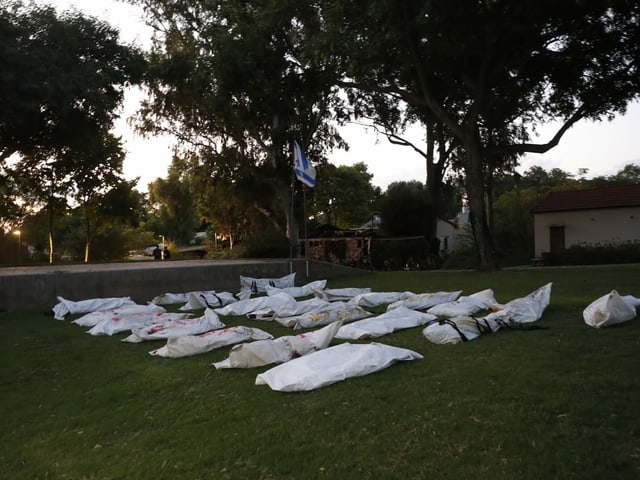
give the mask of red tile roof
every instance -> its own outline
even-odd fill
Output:
[[[602,187],[580,190],[551,192],[548,196],[543,199],[532,209],[532,213],[538,213],[592,209],[631,207],[640,206],[640,184],[626,185]]]

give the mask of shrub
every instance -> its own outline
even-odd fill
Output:
[[[280,232],[271,231],[254,234],[243,241],[239,247],[241,252],[240,256],[248,258],[288,258],[290,254],[290,247],[289,240]]]
[[[404,268],[409,262],[413,265],[410,269],[426,269],[430,264],[428,261],[428,243],[426,239],[422,237],[417,238],[400,239],[396,238],[384,239],[374,239],[372,243],[372,258],[373,268],[377,270],[399,270]]]
[[[617,243],[613,242],[609,243],[588,244],[584,243],[571,246],[558,253],[553,253],[549,254],[549,263],[553,265],[584,265],[609,264],[640,263],[640,241],[628,241],[630,242]]]

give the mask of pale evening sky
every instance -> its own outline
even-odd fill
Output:
[[[559,145],[545,154],[529,154],[521,159],[521,167],[517,170],[524,171],[535,164],[547,170],[555,167],[576,175],[581,168],[588,169],[587,177],[614,174],[629,163],[640,165],[640,103],[636,102],[630,105],[626,115],[618,117],[611,122],[580,122],[565,134]],[[348,165],[363,161],[373,175],[373,183],[384,190],[390,182],[414,180],[425,181],[426,171],[424,159],[409,148],[392,145],[383,137],[371,130],[357,125],[350,125],[340,130],[350,147],[348,152],[336,151],[329,155],[330,161],[337,165]],[[137,108],[141,93],[135,90],[127,93],[122,115],[115,128],[115,133],[122,137],[127,154],[124,164],[124,172],[127,178],[141,177],[137,187],[145,191],[149,183],[158,177],[164,177],[171,160],[171,140],[164,138],[144,139],[134,133],[126,120]],[[144,47],[149,42],[150,30],[141,19],[141,9],[115,0],[36,0],[40,4],[52,4],[59,10],[76,9],[106,21],[119,29],[122,41]],[[540,128],[539,142],[546,142],[553,136],[554,127]],[[419,143],[423,137],[419,129],[413,129],[408,136]]]

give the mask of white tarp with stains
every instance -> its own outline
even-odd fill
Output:
[[[228,359],[212,364],[216,369],[239,368],[252,368],[277,363],[284,363],[295,357],[306,355],[312,352],[327,348],[343,322],[335,322],[318,330],[294,336],[285,336],[272,339],[240,344],[232,347]]]
[[[203,316],[195,318],[177,319],[171,321],[158,323],[139,328],[132,329],[132,333],[121,341],[132,343],[139,343],[144,341],[157,340],[165,340],[169,338],[178,337],[188,335],[195,335],[226,327],[220,320],[217,314],[212,309],[206,309]]]
[[[326,289],[314,289],[313,294],[315,297],[331,302],[346,301],[350,300],[359,295],[372,292],[370,288],[346,287],[348,288]]]
[[[283,289],[295,286],[295,278],[296,274],[295,272],[279,278],[257,278],[245,276],[240,276],[240,287],[241,291],[247,291],[253,294],[261,293],[265,293],[267,286]]]
[[[450,318],[460,316],[468,316],[487,309],[498,306],[492,289],[486,289],[467,296],[460,296],[457,300],[436,305],[428,309],[427,312],[437,316]]]
[[[163,313],[167,311],[160,305],[151,304],[145,305],[132,304],[130,305],[124,305],[118,308],[109,310],[101,310],[88,313],[70,322],[77,325],[87,327],[93,327],[105,319],[110,318],[141,313]]]
[[[112,335],[134,329],[154,324],[176,320],[189,318],[192,314],[184,313],[177,313],[166,312],[162,313],[140,313],[116,316],[106,318],[90,329],[87,333],[97,336],[102,335]]]
[[[597,328],[607,327],[632,320],[636,317],[636,310],[640,303],[640,299],[634,297],[630,295],[620,296],[616,290],[612,290],[611,292],[597,299],[584,309],[583,314],[583,318],[586,324],[592,327]]]
[[[498,319],[506,323],[529,323],[538,321],[550,302],[552,283],[547,283],[525,297],[515,299],[504,305],[495,306],[496,311],[486,316],[486,318],[493,319]]]
[[[55,320],[63,320],[67,314],[81,314],[88,313],[100,310],[108,310],[118,308],[124,305],[132,305],[136,303],[129,297],[122,297],[100,298],[87,299],[79,301],[72,301],[59,296],[57,299],[59,303],[52,308]]]
[[[275,317],[275,321],[285,326],[295,329],[315,328],[321,326],[327,325],[336,321],[341,321],[345,323],[372,316],[373,314],[359,306],[350,304],[346,302],[337,301],[329,303],[325,306],[304,314],[290,317]]]
[[[289,304],[293,304],[297,301],[285,292],[280,292],[272,296],[263,296],[245,299],[232,303],[221,308],[215,309],[215,311],[218,315],[227,316],[235,316],[246,315],[252,312],[269,308],[273,308]]]
[[[192,292],[188,292],[186,296],[186,303],[178,309],[182,311],[209,308],[220,308],[235,302],[238,301],[234,294],[227,292],[205,291],[199,292],[196,291]]]
[[[416,295],[412,292],[406,291],[404,292],[374,292],[360,293],[349,300],[349,303],[357,304],[362,307],[373,308],[377,307],[381,305],[389,304],[406,299],[406,298]]]
[[[268,385],[272,390],[289,392],[300,391],[308,391],[324,387],[349,378],[367,375],[384,369],[398,362],[422,359],[422,355],[414,351],[379,343],[360,344],[342,343],[289,361],[274,367],[256,376],[256,385]]]
[[[205,353],[223,347],[253,340],[262,340],[273,338],[272,335],[260,329],[243,326],[235,326],[211,331],[198,335],[190,335],[168,338],[166,344],[162,347],[149,352],[150,355],[159,356],[169,358],[177,358]]]
[[[380,337],[394,332],[398,330],[411,328],[424,325],[438,318],[434,315],[403,307],[399,307],[374,317],[356,321],[352,323],[342,326],[336,335],[336,338],[343,339],[351,339],[355,340],[369,338]]]
[[[317,298],[309,299],[266,308],[265,309],[257,310],[247,314],[248,318],[255,319],[271,319],[293,317],[315,311],[319,311],[324,308],[331,306],[330,302]]]
[[[467,316],[461,316],[457,317],[442,319],[427,326],[423,331],[424,337],[431,342],[437,344],[456,344],[470,341],[486,333],[490,333],[497,332],[504,324],[500,321],[495,319],[479,318],[475,318]]]
[[[442,291],[440,292],[433,292],[421,293],[410,296],[405,299],[394,302],[388,305],[387,310],[391,310],[402,306],[416,310],[426,310],[436,305],[454,301],[458,299],[462,293],[462,291],[458,291],[448,292]]]
[[[298,298],[313,295],[314,290],[321,289],[325,289],[327,281],[325,280],[319,280],[311,282],[299,287],[291,287],[281,288],[269,285],[265,287],[265,291],[267,295],[271,296],[283,291],[288,294],[295,298]]]

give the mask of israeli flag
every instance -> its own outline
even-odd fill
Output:
[[[314,187],[316,184],[316,169],[311,165],[302,149],[296,140],[293,142],[294,158],[294,171],[297,179],[309,187]]]

